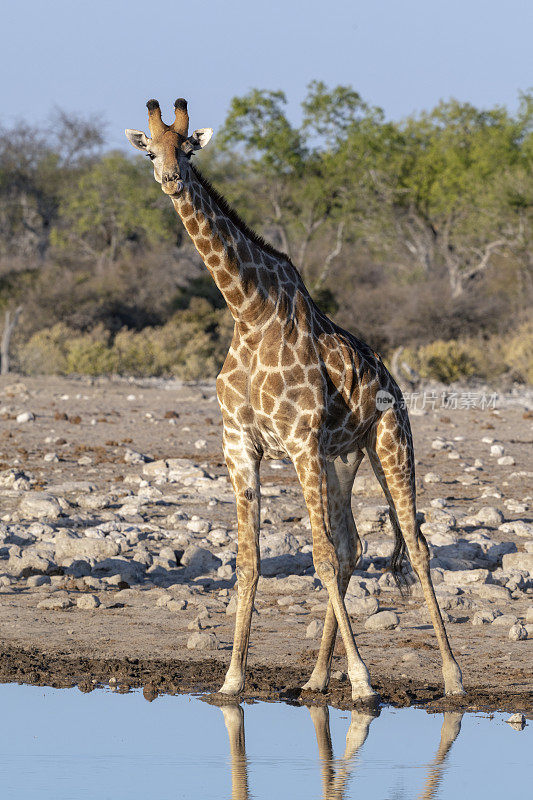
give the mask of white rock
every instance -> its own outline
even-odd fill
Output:
[[[207,628],[212,627],[212,623],[210,622],[211,616],[206,612],[200,614],[188,624],[188,630],[194,630],[198,631],[203,630]]]
[[[513,569],[524,570],[533,575],[533,553],[527,553],[519,552],[517,553],[508,553],[502,556],[502,566],[504,571],[509,571]]]
[[[87,610],[94,610],[100,606],[100,602],[99,598],[95,595],[91,594],[83,594],[78,598],[76,602],[76,606],[80,609]]]
[[[442,583],[435,585],[434,575],[433,580],[435,591],[435,593],[438,598],[451,597],[456,596],[460,594],[459,588],[455,585],[449,585]]]
[[[523,730],[526,724],[526,719],[523,713],[514,713],[505,721],[517,730]]]
[[[169,601],[171,601],[173,598],[171,594],[166,593],[160,596],[159,596],[156,602],[156,606],[159,607],[166,607]]]
[[[0,487],[13,489],[16,490],[29,491],[31,487],[31,483],[30,479],[23,471],[16,469],[9,469],[0,473]]]
[[[526,623],[533,623],[533,606],[529,606],[526,612]]]
[[[150,457],[126,447],[124,455],[124,462],[128,464],[143,464],[149,461],[152,461]]]
[[[93,493],[79,495],[76,499],[78,505],[82,508],[90,510],[100,510],[109,507],[115,499],[113,495],[96,492],[91,492]]]
[[[43,458],[44,461],[48,463],[55,463],[59,462],[59,458],[56,452],[50,452],[50,453],[46,453]]]
[[[93,558],[97,560],[101,560],[115,556],[120,553],[120,545],[109,538],[96,538],[65,536],[57,536],[56,541],[55,558],[57,563],[62,565],[64,559],[72,558],[85,559]]]
[[[38,587],[44,585],[49,585],[51,582],[50,577],[43,575],[35,575],[28,577],[26,582],[28,587]]]
[[[368,630],[383,630],[396,628],[399,624],[399,619],[396,613],[392,611],[381,611],[369,617],[365,622],[364,627]]]
[[[454,528],[456,525],[456,517],[451,513],[441,508],[431,507],[425,512],[425,517],[427,521],[436,524],[442,525],[449,528]]]
[[[225,528],[218,528],[210,530],[208,539],[217,546],[223,546],[229,544],[231,540]]]
[[[19,506],[19,511],[22,516],[39,519],[43,518],[56,519],[61,515],[61,506],[57,498],[43,492],[29,492],[22,497]]]
[[[187,602],[183,599],[172,599],[167,602],[166,607],[170,612],[176,612],[184,610],[187,606]]]
[[[323,629],[323,623],[317,619],[311,621],[307,627],[306,632],[306,638],[310,639],[314,639],[320,637],[322,633]]]
[[[511,599],[510,592],[505,587],[491,584],[472,584],[469,588],[482,598],[495,601],[506,601]]]
[[[434,508],[440,509],[444,509],[447,505],[448,504],[446,499],[444,498],[434,498],[434,499],[430,501],[430,506]]]
[[[382,574],[378,580],[378,583],[381,590],[393,589],[397,589],[397,585],[395,581],[392,573],[387,571]]]
[[[491,610],[480,610],[475,612],[473,616],[471,621],[472,625],[477,626],[485,624],[493,623],[497,619],[498,615],[495,611]]]
[[[511,466],[515,464],[515,459],[511,456],[507,455],[509,456],[504,456],[500,457],[497,459],[497,463],[502,466]]]
[[[517,617],[513,614],[502,614],[495,617],[492,623],[493,625],[506,627],[509,628],[517,623],[518,621]]]
[[[187,649],[204,650],[214,650],[218,649],[218,641],[216,636],[214,633],[200,632],[195,632],[188,638],[187,645]]]
[[[503,446],[497,444],[493,444],[490,449],[490,455],[493,457],[500,457],[504,455],[505,450]]]
[[[443,573],[444,582],[456,586],[475,584],[485,584],[489,577],[489,571],[486,569],[474,569],[470,570],[445,570]]]
[[[211,526],[209,521],[202,519],[197,516],[193,516],[186,526],[189,531],[196,533],[203,534],[207,534],[209,531]]]
[[[516,641],[525,640],[529,637],[526,628],[520,623],[516,623],[510,628],[508,636],[511,641]]]
[[[429,472],[425,474],[424,478],[424,482],[428,484],[432,484],[439,483],[441,482],[441,478],[438,474],[430,472]]]
[[[197,450],[202,450],[206,448],[207,446],[207,441],[204,439],[199,439],[195,441],[194,445]]]
[[[230,599],[230,600],[226,607],[225,612],[228,615],[232,615],[236,613],[237,609],[238,599],[236,594],[234,594]]]
[[[190,545],[185,550],[181,558],[181,564],[200,574],[212,571],[218,569],[221,565],[221,561],[208,550],[194,545]]]
[[[361,617],[363,616],[368,617],[377,613],[379,608],[378,600],[374,597],[355,598],[347,596],[345,599],[345,604],[347,611],[350,616]]]
[[[367,597],[369,593],[367,589],[357,577],[352,576],[348,585],[346,596],[346,600],[351,599],[362,598]]]
[[[234,572],[233,567],[229,564],[223,564],[217,571],[217,575],[220,579],[225,580],[230,580],[233,576]]]
[[[26,423],[35,420],[35,415],[30,411],[26,411],[28,412],[23,412],[18,414],[16,418],[17,423]]]
[[[504,521],[504,517],[501,511],[491,506],[483,506],[473,517],[479,522],[486,525],[497,527]]]
[[[49,610],[65,610],[69,608],[73,605],[71,601],[67,598],[63,597],[56,597],[52,596],[42,600],[37,604],[37,608]]]
[[[528,538],[533,538],[533,524],[520,520],[516,520],[503,523],[497,528],[504,533],[513,533],[519,537]]]

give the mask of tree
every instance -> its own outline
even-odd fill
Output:
[[[78,169],[95,155],[103,141],[100,121],[70,115],[58,110],[47,124],[33,127],[21,121],[10,128],[0,128],[0,254],[43,259],[48,251],[50,232],[57,218],[62,187]]]
[[[106,263],[115,261],[126,247],[139,248],[165,240],[170,241],[176,238],[175,216],[149,172],[148,165],[129,159],[117,152],[103,156],[81,173],[73,183],[65,188],[60,202],[60,219],[53,232],[53,243],[59,251],[65,253],[74,252],[95,261],[101,267]]]
[[[299,128],[292,125],[285,114],[286,97],[283,92],[260,91],[255,89],[243,97],[234,98],[218,140],[225,150],[242,147],[246,161],[241,172],[242,179],[252,187],[253,208],[249,210],[252,225],[257,219],[266,235],[272,237],[293,260],[310,284],[311,289],[319,290],[323,287],[334,259],[340,254],[348,221],[347,215],[350,190],[339,154],[348,130],[360,120],[373,116],[378,111],[370,109],[350,87],[338,86],[329,91],[323,82],[312,82],[308,88],[308,93],[302,104],[302,122]],[[235,195],[241,191],[237,180]]]
[[[517,214],[511,201],[511,186],[516,186],[517,176],[530,174],[531,162],[525,146],[531,135],[531,108],[514,119],[502,108],[482,112],[471,105],[452,101],[439,104],[431,113],[407,119],[401,126],[387,166],[371,175],[380,197],[389,208],[398,240],[416,261],[425,274],[445,270],[452,297],[459,298],[470,282],[484,273],[496,252],[505,253],[522,239],[530,226],[520,190],[521,213]]]

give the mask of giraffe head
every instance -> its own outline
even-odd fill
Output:
[[[175,100],[175,118],[171,125],[166,125],[162,120],[159,103],[155,100],[150,100],[146,103],[148,111],[148,122],[151,138],[147,137],[142,131],[126,129],[126,136],[134,147],[144,152],[153,162],[155,179],[161,184],[164,192],[172,196],[178,196],[183,189],[189,170],[189,159],[192,154],[206,145],[214,132],[211,128],[198,129],[188,136],[189,119],[187,109],[187,102],[182,98]]]

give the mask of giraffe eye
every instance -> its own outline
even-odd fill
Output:
[[[149,153],[147,154],[150,159],[151,160],[153,161],[156,157],[153,153]]]

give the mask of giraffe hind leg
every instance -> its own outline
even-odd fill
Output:
[[[389,409],[378,422],[373,439],[367,450],[375,474],[383,488],[389,503],[394,527],[404,540],[412,566],[420,581],[437,639],[442,659],[442,668],[446,694],[463,694],[461,671],[453,656],[435,594],[430,574],[428,546],[418,526],[416,519],[414,467],[414,459],[408,423],[401,425],[395,409]]]

